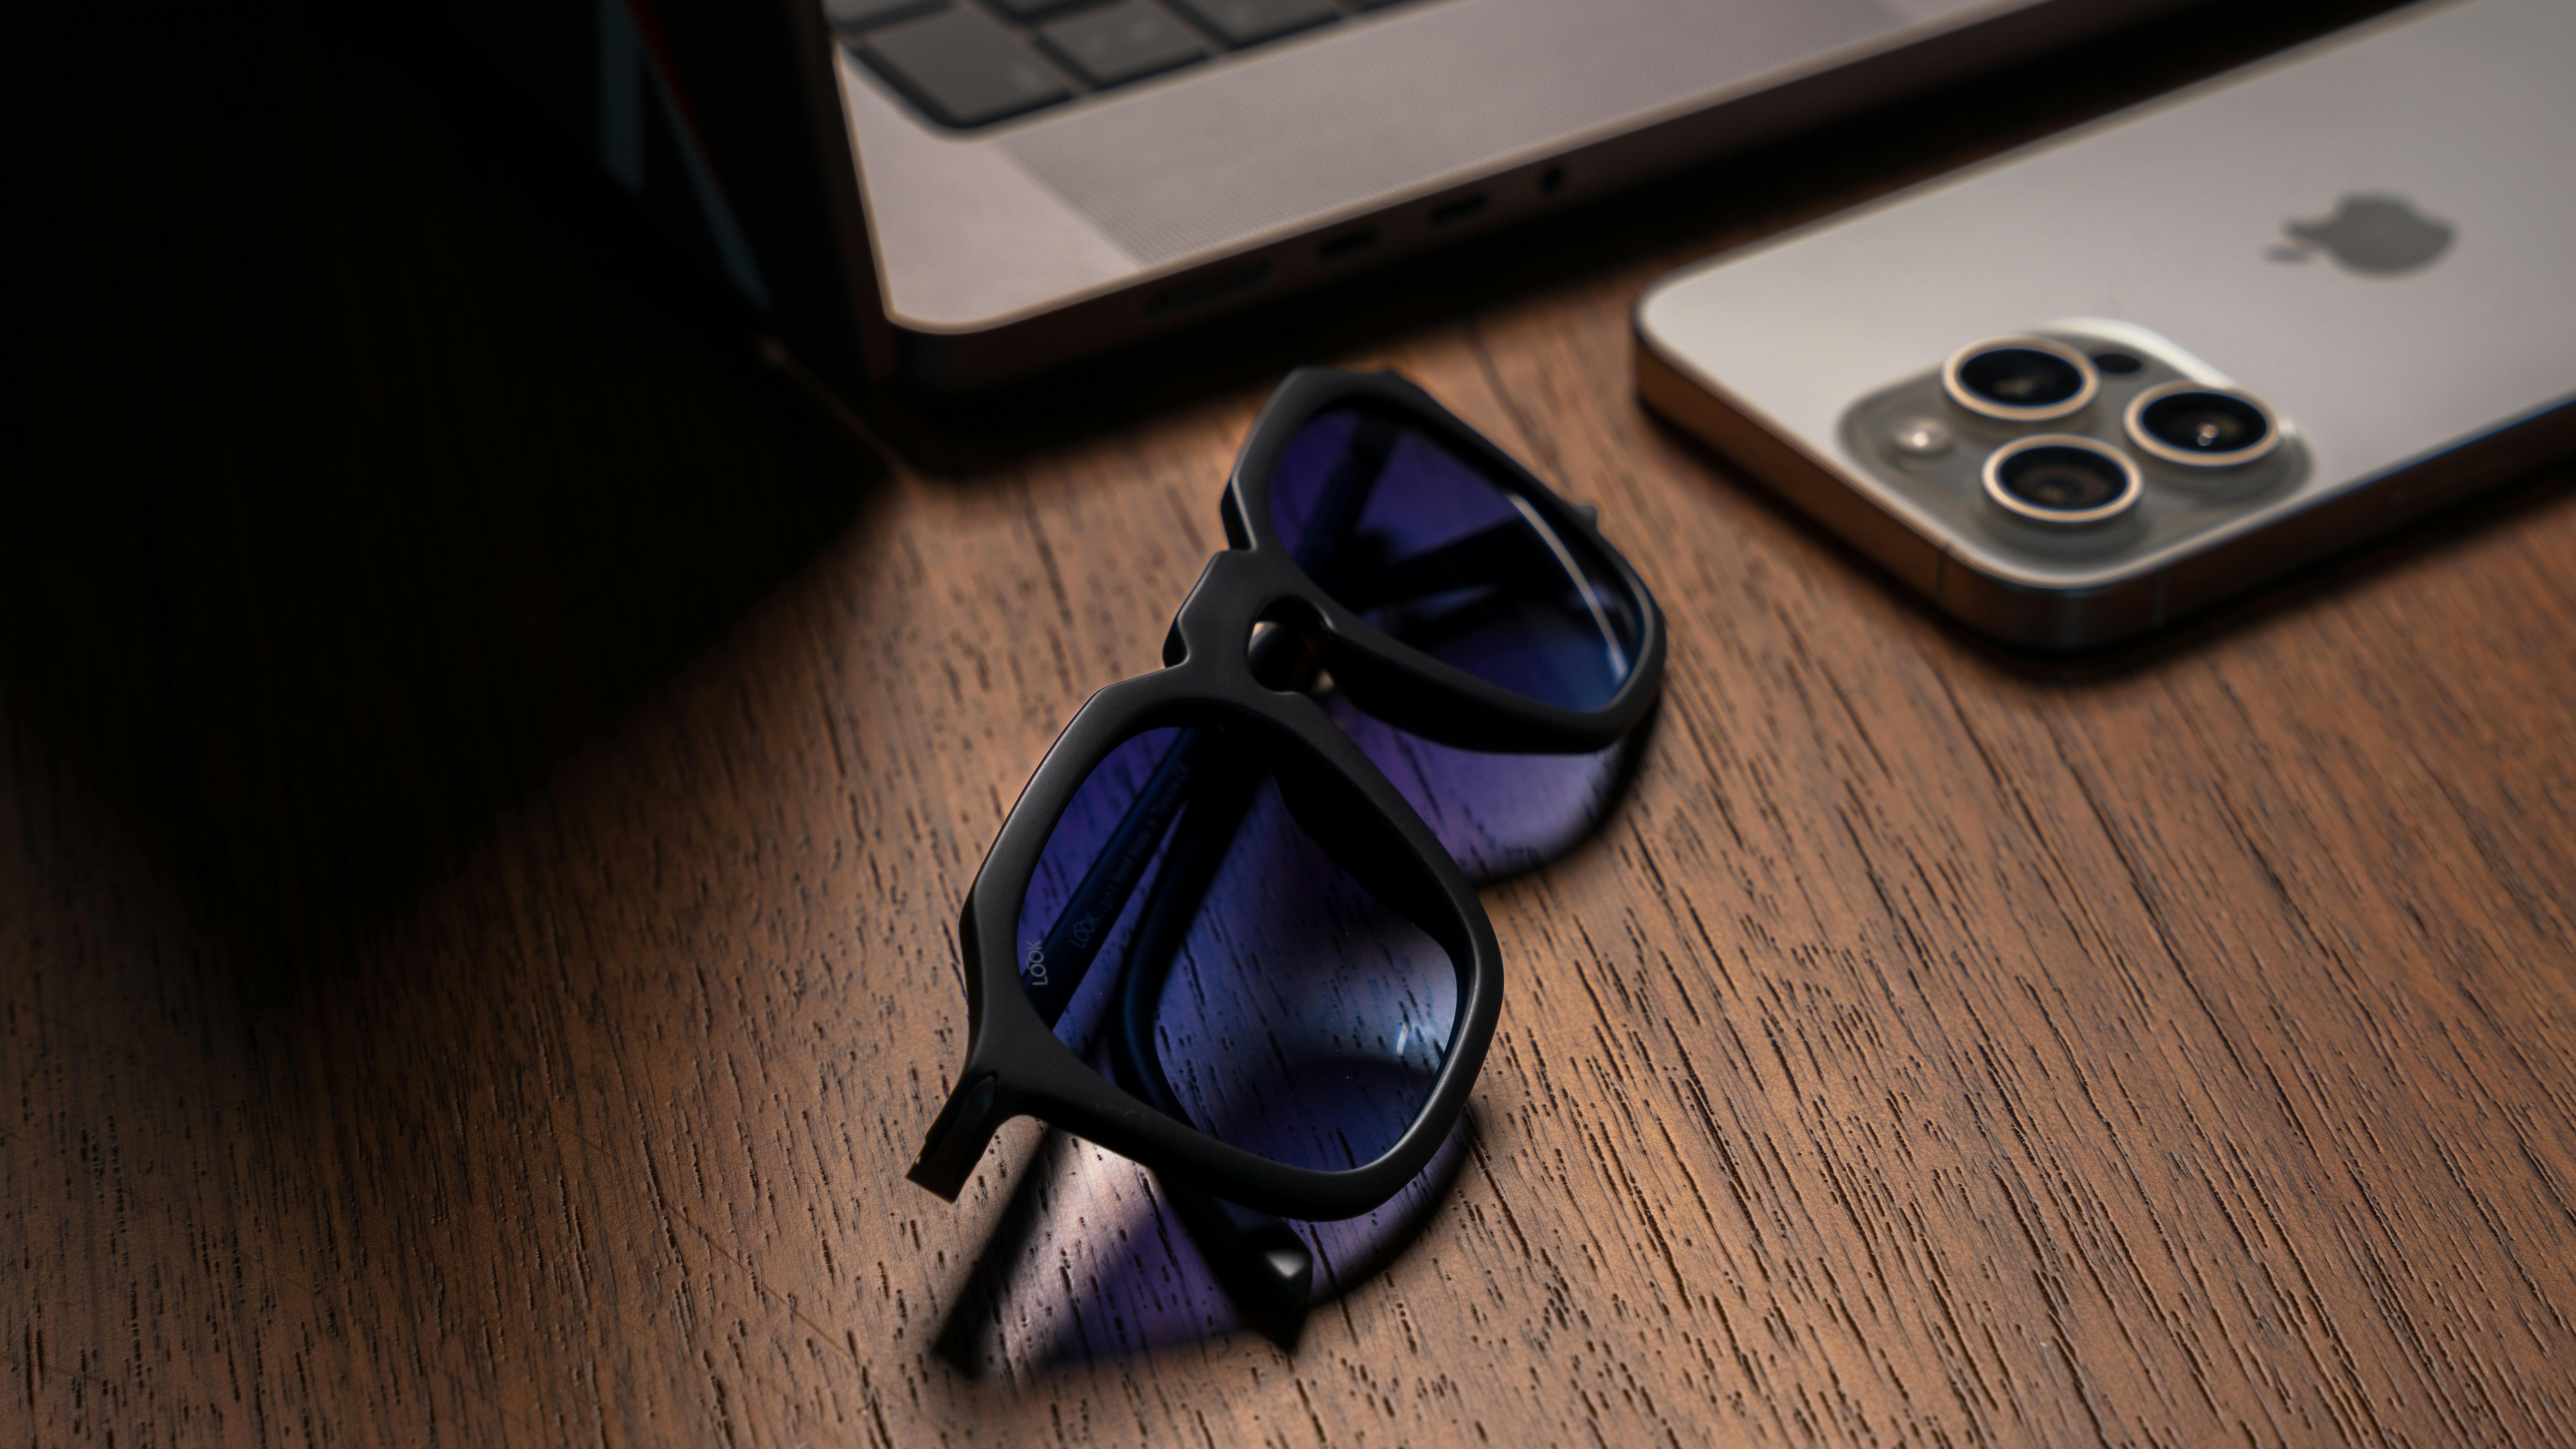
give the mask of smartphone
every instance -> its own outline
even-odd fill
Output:
[[[1635,313],[1639,395],[1974,629],[2025,647],[2078,648],[2126,638],[2327,551],[2576,449],[2576,4],[2566,0],[2472,0],[2409,7],[1851,213],[1666,277],[1642,296]]]

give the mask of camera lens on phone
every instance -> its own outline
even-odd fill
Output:
[[[2070,416],[2090,403],[2100,388],[2095,366],[2080,352],[2047,338],[2016,336],[1991,339],[1962,348],[1946,362],[1941,373],[1944,390],[1954,403],[1980,415],[2006,422],[2039,422]]]
[[[2190,382],[2171,382],[2142,392],[2131,404],[2124,419],[2128,436],[2137,447],[2158,459],[2187,466],[2215,468],[2241,466],[2266,456],[2278,445],[2282,431],[2270,408],[2248,393]]]
[[[1997,450],[1986,461],[1983,484],[1990,499],[2022,517],[2050,524],[2090,524],[2113,518],[2134,505],[2144,488],[2137,466],[2122,452],[2098,441],[2074,435],[2054,434],[2020,439]]]

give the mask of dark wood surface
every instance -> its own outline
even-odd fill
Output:
[[[0,1444],[156,1444],[2544,1444],[2576,1441],[2576,498],[2566,468],[2116,655],[2051,664],[1980,647],[1635,406],[1626,307],[1659,272],[2214,64],[2212,50],[2090,52],[2109,82],[2030,74],[1773,152],[1243,330],[1223,366],[1177,351],[1110,367],[1122,412],[989,418],[897,455],[873,446],[556,222],[534,186],[479,165],[411,86],[292,21],[46,37],[63,97],[30,176],[56,239],[15,278],[27,355],[10,414],[0,744]],[[1216,487],[1277,366],[1295,356],[1399,367],[1601,514],[1672,615],[1669,694],[1632,793],[1596,841],[1488,897],[1512,986],[1469,1126],[1422,1190],[1325,1241],[1354,1271],[1288,1351],[1236,1324],[1135,1168],[1021,1124],[954,1208],[900,1181],[963,1046],[954,914],[982,849],[1047,741],[1093,687],[1153,665],[1167,617],[1219,539]]]

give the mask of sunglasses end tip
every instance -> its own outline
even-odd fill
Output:
[[[941,1172],[927,1161],[918,1161],[907,1171],[906,1180],[945,1201],[953,1203],[960,1197],[964,1180],[953,1174]]]
[[[977,1166],[1000,1123],[998,1079],[988,1072],[964,1085],[954,1093],[931,1128],[919,1157],[906,1174],[907,1180],[949,1202],[955,1202]]]

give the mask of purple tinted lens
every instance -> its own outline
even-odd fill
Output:
[[[1092,769],[1053,831],[1022,903],[1019,937],[1023,989],[1065,1042],[1110,1070],[1130,1032],[1163,1080],[1153,1098],[1208,1135],[1286,1164],[1333,1171],[1363,1164],[1387,1152],[1421,1112],[1456,1020],[1457,968],[1441,945],[1365,891],[1295,820],[1239,724],[1229,736],[1210,729],[1153,729],[1129,739]]]
[[[1564,853],[1595,830],[1616,798],[1631,752],[1642,736],[1633,734],[1597,753],[1557,755],[1496,754],[1452,748],[1403,731],[1363,713],[1336,691],[1321,698],[1327,711],[1379,767],[1471,879],[1489,880],[1530,870]]]
[[[1279,1162],[1320,1170],[1343,1170],[1367,1164],[1390,1150],[1421,1112],[1448,1046],[1457,1013],[1457,968],[1438,942],[1379,903],[1309,837],[1287,810],[1277,782],[1265,780],[1256,789],[1159,993],[1154,1016],[1154,1053],[1188,1120],[1219,1139]]]
[[[1378,412],[1342,406],[1308,420],[1284,450],[1274,476],[1270,506],[1274,528],[1308,575],[1347,607],[1395,638],[1480,679],[1536,701],[1573,709],[1598,709],[1624,684],[1635,656],[1637,613],[1624,588],[1583,538],[1560,532],[1520,496],[1413,425]]]

